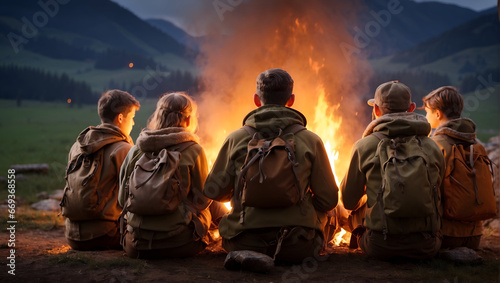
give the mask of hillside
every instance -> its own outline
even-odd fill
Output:
[[[199,46],[196,38],[190,35],[185,31],[172,23],[166,20],[160,19],[146,19],[145,21],[154,27],[155,27],[166,34],[170,36],[180,43],[194,50],[199,51]]]
[[[500,45],[500,26],[497,14],[486,14],[441,34],[422,43],[410,49],[397,53],[392,59],[393,62],[406,63],[411,67],[415,67],[428,64],[467,49],[497,45]],[[475,62],[469,62],[472,64]]]
[[[72,0],[67,4],[59,6],[53,17],[49,17],[46,25],[39,29],[38,37],[44,35],[52,39],[83,48],[88,48],[98,51],[104,47],[122,49],[129,52],[147,56],[154,56],[165,53],[171,53],[181,57],[185,55],[186,51],[184,46],[171,37],[154,28],[127,10],[113,2],[106,0]],[[42,18],[36,20],[32,15],[44,10],[36,1],[24,0],[8,1],[0,6],[0,16],[3,22],[8,22],[11,28],[20,33],[25,23],[20,20],[24,17],[34,23]],[[68,38],[69,34],[74,35]],[[100,48],[95,47],[100,44]]]
[[[0,7],[0,66],[16,66],[49,72],[54,75],[67,75],[71,78],[89,84],[93,91],[99,92],[112,87],[118,87],[128,90],[154,75],[159,82],[161,77],[166,77],[175,70],[192,71],[195,52],[136,16],[131,12],[108,0],[73,0],[63,5],[45,7],[38,3],[60,3],[52,2],[20,0],[18,1],[5,1]],[[4,96],[13,95],[0,93]],[[163,83],[169,80],[161,79]],[[166,89],[174,89],[166,86]]]
[[[379,23],[379,32],[374,34],[366,51],[368,52],[371,58],[378,58],[386,56],[398,51],[410,48],[428,39],[436,36],[450,29],[466,22],[478,16],[479,13],[469,9],[450,4],[446,4],[434,2],[429,2],[417,3],[410,0],[400,0],[398,5],[394,5],[392,10],[398,13],[388,13],[391,1],[379,0],[364,0],[365,3],[358,13],[358,28],[366,33],[366,28],[371,21],[375,21]],[[391,15],[389,20],[383,16],[384,12]],[[376,14],[381,18],[377,20]]]

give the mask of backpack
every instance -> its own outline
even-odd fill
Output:
[[[72,221],[82,221],[96,219],[102,212],[106,204],[113,196],[112,190],[98,189],[98,185],[101,177],[103,162],[103,153],[106,146],[91,154],[81,153],[71,159],[67,167],[65,175],[66,185],[62,199],[60,203],[62,215],[68,218]]]
[[[242,206],[262,208],[282,208],[291,206],[303,199],[304,193],[300,188],[296,168],[298,164],[295,157],[295,147],[293,139],[285,139],[284,136],[288,134],[294,134],[306,128],[302,125],[296,124],[280,130],[277,135],[269,135],[248,126],[243,127],[252,137],[248,144],[246,158],[241,170],[238,186]]]
[[[374,132],[373,135],[380,139],[377,148],[376,154],[379,158],[381,166],[381,172],[382,180],[380,189],[377,197],[383,222],[383,232],[385,236],[389,232],[387,226],[387,217],[396,218],[413,218],[426,217],[435,215],[438,216],[438,207],[437,203],[438,195],[438,185],[431,180],[429,159],[422,145],[421,136],[413,136],[390,138],[378,132]],[[435,223],[433,223],[433,229],[437,229]],[[434,217],[431,217],[431,221],[435,221]]]
[[[145,152],[137,161],[127,183],[128,198],[124,210],[140,215],[163,215],[172,213],[177,210],[180,203],[187,198],[188,193],[182,186],[182,180],[179,167],[181,152],[196,142],[191,141],[178,144],[172,147],[165,148],[158,152]]]
[[[449,160],[447,166],[443,186],[443,195],[444,217],[454,220],[467,221],[477,221],[495,217],[497,213],[495,194],[492,179],[493,170],[491,161],[488,157],[486,151],[482,145],[476,143],[469,146],[465,146],[461,144],[452,144],[452,148]]]

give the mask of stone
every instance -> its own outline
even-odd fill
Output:
[[[54,199],[60,201],[61,201],[64,194],[64,190],[56,190],[50,195],[49,196],[50,199]]]
[[[52,199],[44,199],[46,200],[42,200],[31,205],[31,207],[37,210],[46,211],[59,211],[60,209],[60,202],[56,200]]]
[[[239,251],[235,251],[229,252],[224,262],[224,267],[229,270],[239,270],[241,269],[259,273],[267,273],[273,268],[274,264],[273,259],[269,256],[258,252],[247,250],[243,250]]]
[[[439,254],[439,258],[457,263],[462,264],[475,265],[483,263],[484,259],[480,256],[473,250],[469,248],[465,247],[460,247],[453,249],[440,251]]]
[[[40,200],[46,199],[50,198],[49,197],[48,193],[45,191],[43,191],[41,192],[36,195],[37,199],[42,199]]]

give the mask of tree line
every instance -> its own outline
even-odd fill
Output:
[[[53,101],[67,101],[71,98],[71,102],[78,105],[90,103],[96,103],[99,97],[98,92],[93,92],[90,85],[86,82],[76,81],[72,79],[66,74],[57,74],[37,69],[12,65],[0,66],[0,76],[4,82],[0,86],[0,98],[7,99],[13,99],[18,101],[18,106],[24,100]]]

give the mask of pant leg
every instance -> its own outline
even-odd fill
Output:
[[[429,233],[416,233],[397,235],[388,235],[385,240],[382,232],[374,231],[367,229],[360,238],[358,243],[361,249],[369,256],[384,260],[390,259],[396,257],[403,257],[419,259],[429,259],[434,257],[437,253],[441,244],[441,240],[438,236],[433,236]]]
[[[480,242],[481,238],[481,234],[477,236],[465,237],[457,237],[443,236],[443,240],[442,243],[441,248],[447,248],[451,249],[459,247],[466,247],[472,249],[478,249]]]
[[[172,258],[177,258],[190,257],[195,255],[202,251],[206,248],[206,244],[202,241],[193,239],[193,226],[183,232],[175,236],[169,238],[158,240],[153,240],[151,244],[152,249],[139,249],[136,247],[147,247],[149,244],[147,240],[138,238],[133,235],[133,233],[127,231],[124,238],[123,248],[128,256],[132,258],[149,259]],[[166,248],[154,248],[157,247],[162,247],[166,243],[170,244],[176,242],[185,243],[177,246]],[[193,240],[186,243],[185,238],[191,238]]]
[[[119,230],[116,226],[115,228],[103,236],[86,241],[78,241],[67,239],[68,243],[72,249],[85,251],[90,250],[106,250],[111,249],[120,250],[123,248],[120,244],[120,235]]]
[[[248,230],[231,239],[222,239],[222,246],[227,252],[238,250],[250,250],[262,253],[274,258],[280,238],[283,236],[279,252],[276,255],[276,261],[298,263],[309,257],[318,257],[321,250],[324,244],[323,233],[314,229],[297,226],[298,227],[270,228]]]

